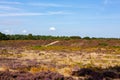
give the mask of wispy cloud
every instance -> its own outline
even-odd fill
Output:
[[[71,14],[73,13],[61,11],[57,11],[53,12],[54,11],[50,11],[46,14],[51,15],[57,15],[61,14],[62,15],[67,14]]]
[[[120,16],[119,14],[110,14],[112,15],[100,16],[86,16],[81,18],[81,19],[86,20],[115,20],[113,19],[117,20],[115,19],[120,19],[119,15]]]
[[[14,7],[17,5],[24,4],[20,2],[16,2],[6,1],[1,0],[0,3],[0,11],[4,11],[4,12],[8,11],[13,12],[11,11],[15,12],[13,11],[20,11],[24,9],[21,8],[17,8],[20,6]]]
[[[1,5],[0,6],[0,10],[21,10],[21,9],[9,6]]]
[[[29,5],[34,6],[47,7],[67,7],[69,6],[59,4],[51,3],[29,3]]]
[[[40,7],[59,7],[72,8],[96,8],[96,6],[88,5],[78,5],[80,6],[74,5],[69,5],[65,4],[67,5],[63,4],[65,5],[61,4],[51,3],[28,3],[28,5]]]
[[[12,2],[4,1],[0,1],[0,4],[16,4],[14,5],[23,4],[20,2]]]
[[[0,16],[33,16],[44,15],[41,13],[2,13],[4,14],[0,14]]]
[[[53,12],[51,11],[52,12],[40,13],[0,13],[0,17],[11,16],[38,16],[51,15],[59,15],[70,14],[62,11],[57,11]]]

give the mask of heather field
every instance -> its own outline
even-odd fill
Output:
[[[120,40],[118,39],[89,39],[91,40],[83,39],[72,39],[70,40],[57,40],[59,41],[53,40],[6,40],[8,41],[2,40],[0,42],[0,80],[120,80]]]

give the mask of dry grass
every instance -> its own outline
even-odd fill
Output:
[[[120,66],[120,47],[118,46],[108,46],[104,44],[99,44],[99,46],[95,46],[91,47],[87,46],[88,47],[82,47],[77,45],[77,42],[73,42],[73,45],[69,46],[59,45],[61,46],[57,45],[49,46],[47,47],[35,45],[36,46],[30,46],[26,48],[27,47],[22,48],[22,50],[20,51],[21,48],[15,49],[0,49],[0,58],[15,59],[16,59],[22,63],[19,64],[23,65],[27,66],[26,67],[14,69],[10,69],[10,67],[6,68],[7,67],[1,67],[0,70],[14,70],[12,71],[18,70],[18,71],[22,69],[22,70],[32,72],[30,73],[35,73],[39,72],[46,71],[58,72],[66,76],[71,76],[71,74],[72,70],[76,67],[81,68],[92,68],[96,70],[99,69],[104,69],[109,67]],[[4,62],[5,64],[8,64],[8,62]],[[34,65],[30,65],[33,64],[36,63],[38,63]],[[80,44],[78,45],[82,45],[84,44]],[[26,61],[29,60],[29,62]],[[1,43],[4,44],[6,43]],[[6,66],[8,65],[4,65]]]
[[[36,67],[34,66],[29,69],[25,68],[24,69],[22,68],[23,70],[28,71],[34,73],[44,71],[49,71],[58,72],[65,75],[66,76],[70,76],[72,69],[74,69],[74,67],[78,66],[80,68],[100,68],[104,69],[109,67],[120,66],[120,54],[112,54],[94,53],[96,52],[89,53],[81,52],[83,53],[79,52],[73,53],[74,52],[69,53],[71,52],[61,52],[45,51],[39,51],[36,53],[37,52],[33,50],[29,51],[31,50],[27,51],[25,51],[20,54],[12,54],[9,58],[17,58],[20,60],[24,60],[28,59],[31,60],[35,60],[37,62],[41,62],[45,63],[45,65],[39,64],[40,65]],[[22,64],[27,65],[27,62],[23,61],[25,62],[22,62]],[[4,56],[4,57],[8,58],[9,57],[8,56]],[[52,63],[55,66],[51,66]],[[1,56],[2,58],[3,56],[3,55]],[[9,54],[4,54],[7,55]],[[19,57],[20,56],[22,57]]]

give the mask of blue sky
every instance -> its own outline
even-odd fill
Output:
[[[27,34],[31,33],[37,35],[53,35],[58,36],[56,35],[63,36],[73,36],[75,35],[85,37],[83,36],[98,37],[111,37],[120,38],[120,0],[0,0],[0,31],[7,34]]]

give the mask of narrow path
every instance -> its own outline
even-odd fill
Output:
[[[55,41],[50,43],[46,45],[45,46],[45,47],[53,45],[60,42],[61,41]]]

